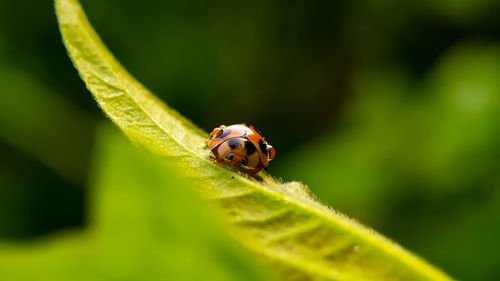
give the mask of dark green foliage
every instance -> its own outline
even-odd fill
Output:
[[[295,3],[284,1],[252,1],[244,3],[222,0],[207,5],[204,1],[175,2],[163,1],[81,0],[93,24],[124,65],[159,96],[207,131],[223,123],[249,122],[259,127],[278,150],[278,157],[271,163],[270,173],[288,180],[303,180],[325,202],[391,237],[459,279],[468,280],[500,280],[496,241],[500,231],[498,180],[497,97],[499,12],[497,1],[425,1],[421,2],[369,1],[358,2],[322,1]],[[83,229],[87,224],[89,159],[91,155],[96,121],[103,117],[65,56],[51,1],[0,1],[0,169],[0,232],[3,237],[32,237],[76,225]],[[464,97],[472,107],[489,95],[485,107],[475,112],[455,103],[457,97]]]

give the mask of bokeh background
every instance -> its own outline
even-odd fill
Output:
[[[398,1],[226,1],[80,0],[91,22],[111,50],[129,71],[157,95],[208,132],[218,125],[246,122],[258,128],[279,153],[270,166],[270,173],[286,181],[297,180],[307,183],[320,200],[384,234],[461,280],[500,280],[499,243],[500,229],[500,2],[494,0]],[[85,88],[62,46],[52,1],[0,0],[0,239],[11,241],[27,241],[69,228],[85,229],[89,220],[89,185],[92,181],[93,160],[96,156],[96,133],[103,122],[108,122]]]

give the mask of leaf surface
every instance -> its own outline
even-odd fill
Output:
[[[56,8],[63,39],[70,56],[84,81],[101,108],[116,125],[132,139],[159,154],[175,158],[177,165],[185,175],[193,179],[204,196],[219,205],[226,219],[232,224],[236,238],[249,248],[260,254],[290,280],[451,280],[445,274],[369,229],[317,202],[306,186],[296,182],[284,184],[261,172],[262,180],[253,179],[214,164],[209,158],[209,152],[204,149],[204,140],[209,136],[189,121],[163,103],[132,77],[116,60],[92,28],[77,0],[57,0]]]
[[[107,124],[98,130],[89,188],[87,205],[90,213],[84,230],[62,231],[43,238],[20,242],[0,240],[0,280],[48,280],[52,281],[83,280],[173,280],[184,281],[199,280],[214,281],[253,280],[269,281],[278,280],[264,268],[260,262],[228,236],[224,226],[213,214],[213,210],[195,192],[191,182],[178,176],[165,159],[133,146],[121,133]]]

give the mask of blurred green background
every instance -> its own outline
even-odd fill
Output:
[[[258,128],[279,153],[270,166],[270,174],[285,180],[300,180],[308,185],[320,200],[372,227],[461,280],[500,280],[499,240],[500,234],[500,42],[500,2],[492,0],[464,1],[249,1],[245,2],[221,1],[81,0],[89,19],[110,49],[129,71],[156,94],[208,132],[218,125],[246,122]],[[91,172],[100,156],[95,147],[98,124],[107,122],[73,67],[61,42],[52,1],[0,1],[0,238],[25,241],[67,228],[86,229],[90,221],[89,185],[96,180]]]

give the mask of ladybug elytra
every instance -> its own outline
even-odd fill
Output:
[[[207,147],[211,150],[215,158],[215,163],[226,163],[230,164],[234,167],[238,167],[250,174],[257,174],[262,168],[267,169],[269,162],[275,157],[276,151],[272,146],[268,144],[262,136],[255,130],[253,126],[247,126],[243,123],[229,126],[222,125],[211,132],[210,137],[206,142]]]

